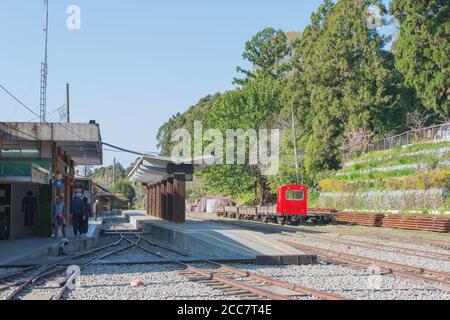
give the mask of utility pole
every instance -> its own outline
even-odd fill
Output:
[[[70,123],[70,87],[68,82],[66,85],[66,123]]]
[[[47,96],[48,69],[48,32],[49,12],[48,14],[49,5],[48,0],[44,0],[45,19],[44,36],[44,60],[41,64],[41,77],[40,100],[40,122],[46,122]]]
[[[112,180],[112,184],[113,188],[115,186],[116,174],[115,170],[116,168],[116,159],[114,156],[113,168],[112,172],[113,170],[112,176],[113,174]]]
[[[292,136],[294,147],[295,167],[296,171],[296,175],[297,183],[299,182],[299,163],[298,159],[297,140],[296,136],[295,119],[294,104],[292,100],[291,103],[291,114],[292,120],[291,118],[292,126]]]
[[[108,168],[106,167],[105,167],[105,185],[104,185],[106,189],[109,189],[108,172]]]

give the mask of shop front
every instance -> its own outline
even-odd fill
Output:
[[[74,174],[76,165],[94,165],[102,163],[102,152],[99,126],[95,124],[67,124],[63,126],[56,124],[0,123],[0,240],[35,237],[50,237],[52,229],[52,210],[56,197],[60,196],[65,202],[67,211],[70,212],[70,205],[75,191]],[[72,223],[68,214],[68,225]]]

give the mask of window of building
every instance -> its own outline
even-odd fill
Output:
[[[40,158],[40,147],[39,142],[29,141],[31,142],[4,142],[0,144],[0,158],[7,159],[36,159]]]
[[[293,201],[303,201],[304,199],[304,193],[303,191],[295,190],[288,190],[286,194],[286,200]]]

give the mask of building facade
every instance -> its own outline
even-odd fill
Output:
[[[10,239],[28,237],[46,237],[51,235],[53,203],[58,195],[64,199],[68,213],[76,187],[74,182],[76,165],[102,165],[102,149],[100,127],[96,123],[84,124],[67,123],[63,124],[39,123],[0,123],[0,239]],[[68,215],[68,224],[71,224],[70,215]]]

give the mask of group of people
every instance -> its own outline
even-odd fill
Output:
[[[73,227],[73,234],[76,239],[86,237],[89,227],[89,219],[93,217],[96,222],[101,213],[101,207],[98,199],[91,208],[87,197],[83,197],[81,193],[77,193],[71,204],[71,212]],[[66,238],[66,233],[65,229],[66,225],[66,209],[62,197],[56,196],[56,201],[53,207],[53,224],[55,231],[53,237],[57,237],[60,228],[62,231],[63,237]]]

